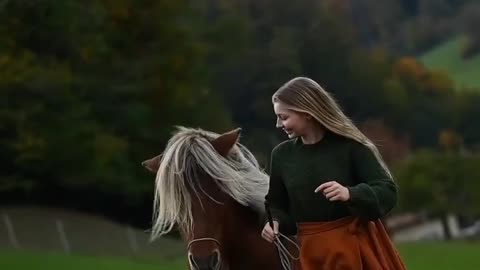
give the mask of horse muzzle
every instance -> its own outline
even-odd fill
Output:
[[[205,256],[199,257],[201,256],[194,256],[193,254],[189,254],[188,256],[189,262],[190,265],[192,270],[219,270],[221,265],[221,260],[220,253],[217,249],[211,255]]]

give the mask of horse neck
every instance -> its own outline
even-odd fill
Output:
[[[278,258],[273,244],[266,242],[261,236],[261,231],[263,227],[259,220],[258,215],[250,208],[235,203],[232,207],[231,215],[226,224],[226,227],[224,231],[226,243],[229,243],[229,259],[231,262],[231,270],[242,269],[263,269],[267,270],[274,269],[278,269],[278,264],[276,264]]]

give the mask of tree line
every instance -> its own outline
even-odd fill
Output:
[[[271,96],[280,85],[295,76],[307,76],[317,81],[334,95],[346,112],[376,141],[392,166],[399,166],[399,184],[412,178],[409,169],[412,165],[401,163],[416,154],[419,149],[453,153],[458,157],[474,152],[480,141],[480,125],[473,124],[480,110],[480,97],[476,92],[457,91],[448,75],[440,71],[425,69],[415,58],[399,56],[380,43],[372,49],[363,46],[360,30],[334,1],[273,1],[207,0],[201,1],[67,0],[5,1],[0,7],[0,134],[0,196],[5,203],[41,203],[65,206],[100,213],[140,226],[148,226],[150,222],[153,177],[140,166],[141,161],[162,151],[175,125],[198,127],[218,132],[243,126],[243,141],[266,168],[271,148],[283,139],[283,134],[275,130]],[[435,169],[436,162],[425,161],[426,167]],[[405,205],[404,209],[413,209],[419,205]],[[425,176],[437,185],[440,180]]]

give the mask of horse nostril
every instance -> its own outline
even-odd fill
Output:
[[[191,266],[192,270],[218,270],[220,266],[220,253],[217,251],[213,251],[215,252],[211,255],[203,257],[197,256],[192,255],[194,254],[189,254],[188,257],[189,262]]]
[[[197,269],[199,268],[196,265],[196,263],[192,254],[188,254],[188,257],[190,264],[192,268],[192,270]]]
[[[219,269],[220,259],[220,255],[219,251],[216,250],[210,257],[210,262],[209,267],[210,265],[211,269]]]

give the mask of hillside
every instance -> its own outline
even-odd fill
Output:
[[[122,257],[167,260],[178,257],[184,254],[185,250],[183,243],[177,240],[165,237],[150,243],[148,232],[135,229],[125,225],[112,222],[100,216],[93,216],[69,210],[32,207],[6,207],[0,209],[0,248],[48,252],[65,253],[75,255],[88,255]]]
[[[480,53],[469,59],[462,59],[461,54],[461,49],[466,39],[465,37],[458,37],[441,44],[440,44],[420,57],[420,61],[426,65],[430,69],[439,69],[448,71],[452,78],[455,82],[457,89],[473,88],[480,89]]]

